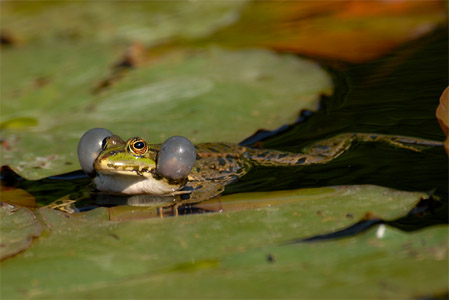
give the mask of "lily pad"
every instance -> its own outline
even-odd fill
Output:
[[[191,54],[181,53],[168,57],[148,67],[139,68],[125,77],[100,98],[87,116],[95,120],[100,124],[105,124],[115,133],[128,137],[138,134],[143,134],[153,142],[161,142],[173,135],[183,135],[195,142],[239,142],[261,128],[272,130],[296,120],[301,109],[317,110],[321,94],[330,94],[332,88],[331,79],[316,63],[289,55],[278,55],[266,50],[251,50],[231,51],[213,47],[200,52]]]
[[[42,229],[42,225],[33,213],[29,209],[17,207],[7,204],[2,204],[0,207],[0,261],[23,251],[30,247],[34,238],[40,236]]]
[[[88,39],[102,42],[111,41],[126,42],[138,40],[144,43],[152,43],[177,37],[192,38],[202,37],[222,27],[233,23],[238,17],[242,6],[246,4],[247,0],[237,0],[235,1],[216,1],[212,2],[204,1],[172,1],[168,2],[160,1],[144,1],[114,2],[109,5],[96,1],[86,1],[82,3],[75,1],[59,1],[55,2],[41,1],[35,1],[31,3],[11,2],[2,3],[2,29],[7,30],[16,37],[19,42],[25,43],[38,40],[45,41],[68,39],[74,40],[81,39]]]
[[[46,45],[34,45],[17,49],[5,49],[2,54],[1,74],[10,74],[1,78],[1,90],[2,108],[1,112],[2,128],[2,141],[1,164],[13,167],[18,173],[27,177],[36,179],[65,172],[79,168],[75,153],[77,144],[74,140],[79,139],[80,132],[73,133],[67,130],[71,123],[83,120],[84,109],[93,98],[90,92],[93,83],[97,78],[107,75],[108,64],[122,51],[105,44],[73,43],[59,43],[50,47]]]
[[[80,169],[75,154],[78,141],[83,133],[92,127],[105,127],[124,138],[139,135],[153,143],[160,142],[173,135],[183,135],[195,142],[213,141],[238,142],[250,135],[260,128],[275,129],[296,119],[300,109],[316,109],[321,93],[330,93],[332,86],[329,76],[316,63],[288,55],[280,55],[264,50],[253,50],[231,51],[218,48],[210,48],[198,53],[177,52],[151,64],[139,67],[100,95],[92,93],[93,83],[100,80],[107,72],[107,64],[118,50],[107,44],[95,45],[84,43],[60,43],[51,48],[44,45],[19,49],[9,49],[2,54],[6,63],[2,64],[2,73],[12,74],[4,81],[6,88],[2,88],[3,146],[1,164],[7,164],[26,179],[35,179]],[[25,122],[25,126],[9,126],[25,118],[34,118],[36,122]],[[48,78],[43,85],[36,86],[36,78]],[[40,59],[38,65],[34,62],[36,54]]]
[[[335,222],[335,228],[348,225],[356,220],[360,220],[368,212],[384,220],[394,220],[404,215],[416,205],[420,198],[426,197],[425,193],[418,193],[404,192],[372,185],[354,185],[350,186],[341,186],[314,188],[307,188],[281,191],[241,193],[223,196],[219,198],[201,202],[195,206],[206,209],[218,201],[221,210],[226,212],[250,209],[270,209],[280,205],[296,203],[297,211],[296,216],[301,217],[306,224],[311,224],[310,228],[313,232],[308,233],[304,230],[310,226],[303,227],[303,235],[315,235],[322,231],[329,231],[330,224]],[[318,225],[320,218],[324,228]]]
[[[420,199],[427,196],[423,193],[414,193],[415,197],[411,197],[412,193],[396,191],[391,189],[368,185],[362,186],[341,186],[314,188],[305,188],[301,189],[270,192],[261,192],[241,193],[223,196],[204,201],[194,205],[192,209],[198,209],[208,212],[227,212],[251,210],[277,209],[276,207],[288,204],[298,207],[298,211],[294,213],[295,216],[302,217],[304,222],[311,226],[303,226],[303,237],[319,234],[323,231],[328,231],[330,226],[334,229],[351,224],[365,216],[368,212],[373,216],[380,217],[384,220],[393,220],[404,215],[414,207]],[[161,217],[157,208],[153,204],[147,206],[141,204],[137,205],[122,205],[109,208],[110,220],[119,221]],[[167,207],[162,210],[163,216],[169,216],[173,215],[172,207]],[[337,201],[342,201],[339,205],[335,205]],[[278,221],[283,223],[283,217]],[[307,227],[312,232],[306,232]],[[322,224],[318,225],[321,219]]]
[[[1,278],[2,296],[8,298],[82,298],[86,297],[97,298],[107,296],[114,298],[133,297],[180,298],[187,290],[192,298],[201,297],[200,292],[204,288],[204,297],[250,297],[241,293],[263,281],[271,282],[273,276],[268,272],[266,277],[251,280],[262,266],[270,266],[265,256],[273,252],[277,261],[285,255],[274,251],[287,249],[289,264],[304,264],[316,247],[321,250],[322,260],[320,266],[325,266],[328,258],[329,266],[325,270],[337,278],[347,276],[346,269],[340,262],[350,265],[367,255],[365,251],[377,251],[377,244],[362,236],[343,241],[328,242],[325,246],[275,246],[297,238],[336,231],[357,222],[359,217],[370,211],[388,219],[407,214],[423,194],[404,192],[371,186],[314,189],[292,191],[289,196],[282,191],[277,199],[273,193],[268,195],[274,205],[279,197],[284,204],[239,211],[168,218],[112,222],[107,208],[101,208],[85,213],[70,215],[44,208],[39,209],[37,213],[50,229],[49,234],[37,240],[33,246],[23,254],[2,262],[2,274],[8,274]],[[433,246],[438,253],[444,250],[441,229],[429,240],[426,246],[418,246],[417,255],[397,266],[418,273],[413,262],[423,255],[427,257]],[[280,297],[284,290],[298,291],[311,288],[297,281],[293,284],[292,279],[283,281],[273,280],[273,291],[278,291]],[[390,253],[391,257],[402,257],[403,253],[397,251],[398,239],[392,239],[382,247],[382,253]],[[182,289],[174,288],[184,276],[193,276],[188,280],[195,291],[183,285]],[[366,280],[383,280],[383,272],[368,274],[361,273],[357,276],[366,276]],[[233,278],[246,277],[248,288],[237,285]],[[272,271],[283,273],[286,265],[274,263]],[[262,298],[264,293],[252,288],[252,297]],[[314,277],[319,282],[326,280],[318,270]],[[435,265],[442,267],[441,261],[445,257],[437,253],[438,259]],[[123,292],[114,290],[118,282],[122,282]],[[218,281],[210,286],[209,274]],[[351,248],[360,241],[365,246]],[[398,233],[403,239],[408,240],[407,235]],[[319,263],[316,255],[313,263]],[[118,293],[114,295],[109,294],[112,290]],[[410,241],[416,241],[411,234]],[[344,258],[339,260],[341,254]]]
[[[443,297],[447,292],[448,275],[447,270],[448,257],[447,234],[448,226],[441,226],[412,233],[404,233],[383,224],[359,236],[333,241],[262,248],[230,255],[214,267],[203,269],[199,268],[203,261],[190,261],[190,268],[180,272],[176,267],[167,274],[147,274],[122,283],[122,288],[99,288],[92,292],[106,296],[117,297],[131,293],[137,298],[144,297],[144,293],[151,291],[154,298],[171,298],[180,295],[175,291],[182,291],[184,295],[195,298],[271,298],[332,299],[341,297],[351,299],[384,298],[388,299],[430,297]],[[76,296],[88,295],[88,292],[77,292]]]

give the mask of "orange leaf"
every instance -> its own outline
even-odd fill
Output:
[[[18,205],[30,208],[34,208],[37,207],[36,202],[36,200],[34,196],[22,189],[18,189],[11,187],[6,187],[2,185],[0,189],[1,193],[1,201],[10,204],[14,205]]]
[[[340,60],[356,63],[370,60],[385,54],[405,42],[416,38],[432,30],[438,25],[446,23],[446,13],[444,3],[439,1],[358,1],[257,1],[250,3],[238,22],[212,36],[211,41],[239,47],[248,47],[261,46],[281,51],[285,51],[336,60]]]
[[[447,87],[443,92],[440,98],[440,102],[437,108],[436,113],[436,117],[442,129],[446,136],[446,140],[444,144],[445,149],[448,154],[449,154],[449,136],[448,138],[449,130],[449,87]]]
[[[449,132],[449,88],[448,86],[443,92],[440,98],[440,103],[436,111],[436,116],[441,127],[444,133],[448,136]]]

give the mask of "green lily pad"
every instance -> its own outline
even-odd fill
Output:
[[[404,215],[414,207],[420,199],[427,196],[423,193],[415,193],[413,198],[410,192],[402,192],[370,185],[354,186],[341,186],[314,188],[268,192],[261,192],[241,193],[223,196],[204,201],[194,205],[195,208],[213,212],[228,212],[250,210],[279,209],[275,207],[291,204],[298,208],[294,215],[302,218],[305,224],[311,224],[302,226],[302,237],[314,235],[333,229],[345,227],[366,216],[367,212],[373,217],[377,217],[387,221],[394,220]],[[109,208],[109,216],[111,220],[120,221],[153,218],[160,218],[158,209],[153,205],[148,207],[144,205],[135,206],[123,205]],[[162,210],[165,217],[173,215],[172,207],[167,207]],[[281,215],[278,221],[282,224],[285,216]],[[336,205],[336,201],[341,201],[340,205]]]
[[[274,129],[294,120],[301,109],[315,109],[321,93],[330,93],[332,87],[330,78],[317,64],[291,56],[261,50],[227,51],[216,47],[193,53],[178,46],[165,51],[163,56],[154,55],[140,46],[144,62],[137,65],[137,69],[127,69],[126,74],[110,70],[129,50],[130,45],[156,45],[162,42],[201,38],[236,21],[246,1],[188,2],[136,2],[116,3],[106,6],[96,1],[81,3],[72,1],[58,2],[36,1],[32,3],[14,2],[2,3],[2,36],[7,37],[11,45],[2,49],[1,73],[9,75],[1,78],[1,122],[2,144],[1,163],[10,165],[16,172],[28,179],[37,179],[79,169],[75,152],[77,141],[84,132],[93,127],[105,127],[124,137],[140,135],[154,142],[160,142],[172,135],[186,135],[194,141],[224,141],[239,142],[260,128]],[[99,94],[97,88],[108,82]]]
[[[183,135],[195,142],[214,141],[239,142],[260,128],[275,129],[296,119],[300,109],[316,109],[321,94],[331,92],[331,81],[327,74],[315,63],[288,55],[278,55],[268,51],[260,50],[229,51],[218,48],[210,48],[198,53],[177,52],[149,65],[145,65],[129,73],[125,77],[100,95],[92,93],[93,85],[107,74],[108,64],[117,53],[117,49],[108,44],[72,43],[59,43],[50,48],[45,45],[16,49],[7,49],[3,54],[2,73],[12,75],[2,80],[6,85],[2,90],[2,110],[4,149],[1,154],[1,164],[7,164],[21,175],[29,179],[36,179],[79,169],[76,154],[77,143],[82,134],[90,128],[104,127],[125,138],[139,135],[148,138],[149,142],[162,142],[172,135]],[[21,126],[8,126],[30,118],[37,120]],[[39,65],[35,61],[35,56],[39,58]]]
[[[146,43],[152,43],[177,37],[196,38],[205,36],[224,26],[231,24],[237,19],[242,7],[246,4],[247,0],[237,0],[235,1],[216,1],[212,2],[202,1],[172,1],[168,2],[160,1],[144,1],[114,2],[109,5],[96,1],[86,1],[82,3],[77,1],[35,1],[31,3],[11,2],[2,3],[2,28],[11,32],[21,42],[34,41],[38,40],[47,41],[54,39],[90,39],[103,42],[108,41],[133,41],[137,40]]]
[[[9,74],[1,78],[1,92],[2,106],[1,115],[2,141],[1,164],[13,167],[20,174],[30,178],[40,178],[65,172],[79,168],[76,156],[76,141],[79,137],[80,132],[69,132],[77,129],[68,123],[83,120],[84,108],[94,99],[90,91],[94,82],[99,78],[107,74],[108,65],[119,53],[121,49],[116,49],[107,44],[73,43],[59,43],[51,46],[39,44],[16,49],[8,49],[2,50],[1,74]]]
[[[230,51],[219,48],[208,48],[201,52],[190,54],[179,52],[147,67],[139,68],[125,77],[100,98],[87,116],[96,120],[100,124],[105,124],[115,132],[126,137],[142,134],[153,142],[161,142],[173,135],[185,135],[194,142],[239,142],[261,128],[274,129],[296,120],[301,109],[316,110],[321,94],[331,93],[332,85],[327,74],[315,63],[289,55],[277,55],[270,51],[253,49],[253,50]]]
[[[23,254],[2,262],[2,274],[8,274],[1,278],[2,296],[8,298],[99,298],[107,296],[114,298],[133,297],[180,298],[188,290],[189,297],[198,298],[204,289],[204,297],[211,298],[222,297],[248,297],[251,289],[253,298],[261,298],[267,292],[253,288],[262,281],[272,282],[273,297],[284,295],[286,290],[296,294],[304,288],[308,293],[313,286],[302,285],[296,274],[289,280],[274,280],[272,272],[277,272],[284,278],[286,265],[301,265],[307,262],[311,253],[318,249],[312,262],[325,267],[325,273],[334,274],[335,278],[348,276],[346,270],[354,263],[372,264],[371,251],[377,252],[376,240],[363,236],[337,241],[307,245],[287,246],[275,246],[297,238],[332,232],[357,222],[359,217],[370,211],[388,219],[404,215],[412,208],[423,194],[397,191],[380,187],[361,186],[315,189],[292,191],[290,195],[280,192],[279,199],[284,204],[261,207],[256,209],[170,218],[112,222],[107,207],[69,216],[43,207],[36,212],[51,230],[47,236],[38,239],[33,246]],[[425,234],[426,243],[411,247],[417,255],[398,262],[397,268],[405,268],[411,274],[419,271],[413,264],[424,256],[432,266],[442,267],[440,252],[445,251],[441,229],[432,235]],[[397,258],[403,258],[404,253],[398,250],[399,240],[415,242],[423,240],[418,237],[397,232],[398,238],[389,239],[380,249],[385,256],[390,252],[392,262]],[[366,280],[384,280],[384,272],[368,274],[368,269],[362,268],[358,276],[365,276]],[[318,267],[313,278],[319,283],[327,283]],[[246,277],[247,289],[238,284],[233,278]],[[179,277],[190,283],[192,288],[183,283],[181,289],[175,288],[179,283]],[[265,256],[274,253],[275,262],[270,265]],[[284,247],[288,261],[278,265],[276,260],[284,258]],[[272,266],[272,271],[259,273],[261,269]],[[308,268],[296,269],[303,277]],[[123,291],[116,290],[117,282],[122,282]],[[271,201],[276,202],[275,194],[269,193]],[[430,254],[435,247],[435,258]],[[378,259],[377,254],[373,254],[373,259]],[[320,252],[322,261],[318,260]],[[417,282],[424,287],[425,283]]]
[[[332,299],[336,298],[359,299],[377,298],[390,299],[406,299],[424,297],[444,297],[447,293],[448,274],[447,270],[448,258],[448,226],[441,226],[412,233],[405,233],[384,225],[380,225],[359,236],[332,241],[262,248],[230,255],[217,265],[203,270],[197,267],[205,263],[201,261],[190,261],[190,268],[182,272],[176,267],[166,274],[147,274],[121,283],[121,287],[105,288],[101,287],[90,292],[105,297],[119,297],[129,293],[139,299],[151,291],[152,298],[168,298],[179,297],[179,291],[193,298],[259,298]],[[78,298],[91,293],[82,291],[74,293]]]
[[[40,236],[42,229],[41,224],[33,213],[29,209],[17,207],[7,204],[0,206],[0,261],[23,251],[30,247],[34,238]]]

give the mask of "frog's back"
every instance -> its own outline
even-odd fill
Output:
[[[196,145],[197,155],[197,160],[193,169],[189,176],[190,180],[201,181],[205,180],[220,181],[226,184],[231,182],[244,175],[249,169],[249,165],[243,154],[246,150],[246,148],[235,144],[227,143],[204,143]]]

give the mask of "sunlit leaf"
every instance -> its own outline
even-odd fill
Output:
[[[227,212],[275,208],[286,204],[295,205],[302,208],[295,215],[304,216],[304,220],[312,218],[305,223],[311,224],[312,233],[303,232],[303,237],[320,233],[329,229],[330,224],[336,228],[347,225],[359,220],[369,212],[372,215],[387,220],[393,220],[404,215],[414,207],[421,197],[426,197],[421,193],[415,193],[416,197],[412,198],[410,193],[402,192],[370,185],[360,186],[349,186],[327,187],[267,192],[256,192],[227,195],[207,200],[192,206],[178,208],[179,213],[200,211],[205,212]],[[119,221],[161,217],[157,206],[153,204],[147,206],[141,204],[137,205],[122,205],[109,208],[110,220]],[[165,207],[162,211],[162,216],[172,216],[176,212],[170,207]],[[321,208],[327,206],[331,207],[322,211]],[[339,205],[335,205],[335,201],[342,201]],[[317,225],[322,220],[322,226]]]
[[[284,277],[285,264],[301,265],[313,257],[312,263],[322,266],[328,265],[325,272],[341,278],[348,276],[347,269],[360,260],[370,252],[379,249],[393,260],[402,257],[403,253],[397,249],[399,238],[392,239],[380,248],[376,244],[376,239],[362,236],[342,241],[327,242],[326,246],[302,245],[286,247],[288,262],[283,261],[282,249],[273,246],[298,238],[336,231],[357,222],[362,215],[369,211],[387,219],[405,215],[424,194],[404,192],[373,186],[308,189],[288,192],[261,194],[252,194],[255,199],[259,197],[272,204],[253,209],[229,212],[129,221],[110,221],[110,213],[107,208],[100,208],[89,212],[70,215],[44,208],[38,210],[38,216],[47,223],[51,231],[47,237],[38,239],[33,246],[23,254],[2,262],[2,296],[9,298],[82,298],[86,297],[97,298],[107,295],[113,298],[140,297],[152,290],[152,297],[179,298],[188,290],[192,298],[201,298],[199,286],[203,286],[207,298],[226,297],[248,297],[249,287],[258,284],[262,281],[272,282],[273,295],[284,295],[282,291],[310,291],[307,281],[293,284],[292,280],[273,280],[272,274],[258,271],[263,266],[271,266],[273,271]],[[406,268],[412,275],[420,270],[412,262],[419,261],[418,257],[426,257],[434,243],[436,255],[428,263],[442,267],[443,238],[440,231],[423,247],[416,249],[417,256],[401,262],[397,268]],[[248,288],[229,289],[228,284],[236,284],[232,278],[247,278]],[[189,281],[196,289],[189,289],[184,284],[182,289],[173,288],[188,274],[195,283]],[[384,272],[365,275],[366,280],[384,280]],[[330,278],[323,277],[318,267],[314,276],[317,283],[324,284]],[[267,291],[252,289],[252,297],[261,298]],[[222,285],[209,286],[210,278],[220,279]],[[274,262],[270,265],[266,257],[271,252],[274,256]],[[118,282],[122,283],[123,293],[114,289]],[[409,240],[406,234],[394,233],[403,239]],[[361,276],[365,272],[363,267],[356,275]],[[307,268],[298,268],[297,272],[306,272]],[[224,197],[223,203],[233,201]],[[353,246],[359,243],[363,244],[361,248]],[[117,291],[115,295],[108,293],[113,290]],[[321,252],[321,264],[317,259]],[[418,282],[423,289],[426,284]],[[282,204],[276,206],[278,198]],[[251,281],[252,276],[260,277]],[[312,254],[318,248],[316,256]],[[368,265],[374,261],[367,260]]]
[[[110,220],[115,221],[128,221],[142,219],[147,219],[151,218],[160,217],[157,208],[136,207],[132,206],[124,205],[120,205],[122,206],[117,206],[109,208],[109,216]]]
[[[95,291],[105,296],[136,291],[147,291],[155,289],[154,297],[176,297],[176,292],[164,293],[164,288],[168,290],[173,287],[195,298],[277,298],[332,299],[342,296],[349,299],[386,298],[418,298],[424,295],[431,297],[443,297],[447,293],[448,227],[442,226],[411,233],[404,233],[386,226],[381,225],[361,235],[339,240],[255,249],[227,257],[220,263],[219,267],[193,273],[187,272],[154,276],[149,275],[140,277],[126,283],[126,288],[121,290],[117,288],[109,289],[100,288]],[[167,278],[176,278],[176,288]],[[87,294],[78,292],[78,296]],[[147,289],[144,284],[150,285]]]
[[[412,193],[396,191],[391,189],[368,185],[358,186],[349,186],[310,188],[292,190],[268,192],[263,192],[241,193],[228,195],[215,199],[208,200],[196,205],[197,206],[205,209],[219,205],[221,210],[226,212],[253,209],[264,209],[286,204],[294,203],[298,207],[297,216],[304,218],[305,223],[311,224],[310,228],[318,231],[322,230],[326,231],[330,223],[334,223],[337,228],[339,224],[344,226],[362,218],[368,212],[385,220],[392,220],[404,215],[414,206],[421,197],[425,197],[424,193],[415,193],[415,198],[411,197]],[[321,229],[320,228],[318,219],[322,221],[325,228]],[[308,234],[313,235],[318,233],[314,231]],[[312,219],[306,221],[307,217]]]

